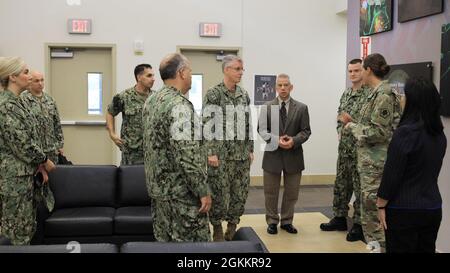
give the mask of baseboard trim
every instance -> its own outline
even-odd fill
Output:
[[[336,175],[302,175],[301,184],[302,185],[333,185],[335,180]],[[263,176],[252,176],[250,179],[250,185],[253,186],[263,186]]]

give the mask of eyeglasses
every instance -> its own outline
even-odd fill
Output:
[[[244,68],[240,67],[228,67],[236,71],[237,72],[242,72],[240,71],[244,72],[246,70]]]

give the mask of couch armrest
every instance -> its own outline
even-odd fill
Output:
[[[9,239],[5,237],[0,235],[0,245],[12,245]]]
[[[260,244],[265,253],[269,252],[267,248],[263,242],[256,233],[251,227],[242,227],[238,229],[233,238],[233,241],[249,241],[251,242]]]

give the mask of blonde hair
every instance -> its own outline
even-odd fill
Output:
[[[14,75],[19,75],[21,72],[25,64],[23,60],[19,57],[0,57],[0,86],[3,88],[7,88],[9,81],[9,76]]]

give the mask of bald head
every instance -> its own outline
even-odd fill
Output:
[[[184,94],[190,90],[191,86],[192,70],[190,66],[190,62],[188,60],[184,55],[177,53],[172,53],[163,58],[161,62],[159,67],[160,75],[165,84],[168,85],[173,86]]]
[[[179,71],[185,67],[188,67],[189,65],[187,58],[181,54],[177,53],[172,53],[163,58],[163,60],[161,61],[159,69],[162,80],[164,81],[168,79],[175,79],[177,75],[176,75],[178,71]]]
[[[32,79],[29,87],[29,91],[34,95],[37,96],[41,96],[44,88],[45,87],[44,80],[44,74],[38,71],[32,71],[31,74]]]

